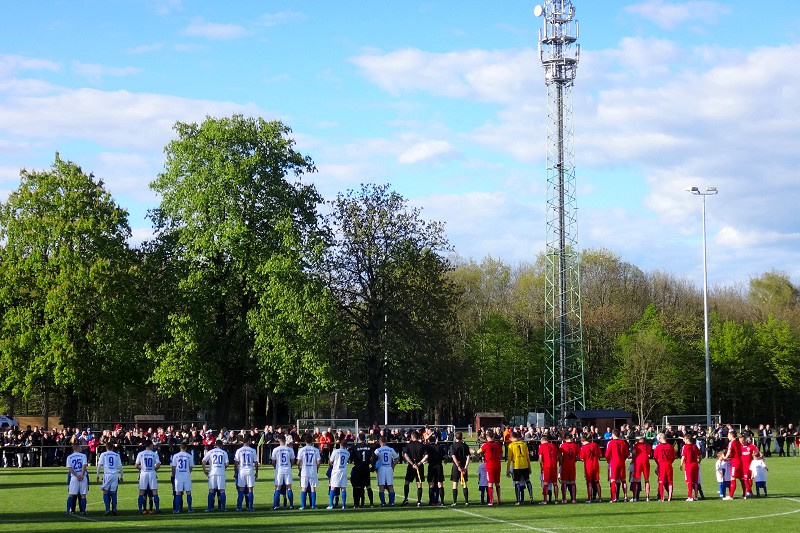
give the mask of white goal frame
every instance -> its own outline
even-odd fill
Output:
[[[330,418],[316,418],[312,419],[297,419],[296,429],[301,436],[305,430],[309,429],[313,431],[319,428],[321,432],[331,428],[335,431],[339,429],[345,430],[350,429],[355,437],[359,434],[359,423],[358,419]]]

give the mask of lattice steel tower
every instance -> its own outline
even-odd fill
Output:
[[[539,31],[539,53],[544,70],[548,96],[547,121],[547,178],[548,186],[546,223],[547,227],[546,258],[547,265],[545,294],[547,318],[545,340],[549,354],[545,372],[545,395],[551,420],[563,424],[570,410],[585,408],[585,394],[577,234],[577,212],[575,188],[574,145],[572,90],[581,48],[577,43],[579,29],[572,0],[546,0],[543,6],[537,5],[534,12],[537,17],[543,17],[543,26]]]

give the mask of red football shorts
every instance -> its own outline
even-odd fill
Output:
[[[743,473],[742,465],[739,463],[731,463],[731,478],[734,479],[743,479],[744,471]]]
[[[574,482],[576,479],[576,469],[574,463],[563,463],[561,469],[561,478],[562,482],[567,481]]]
[[[626,481],[626,467],[625,462],[611,462],[609,465],[609,480],[620,481]]]
[[[487,465],[487,480],[489,484],[499,484],[501,477],[501,467],[499,464],[495,465]]]
[[[558,470],[556,465],[542,465],[542,483],[557,483],[558,479]]]
[[[649,461],[645,462],[634,462],[634,478],[639,479],[643,477],[648,480],[650,476],[650,462]]]
[[[585,479],[587,483],[596,482],[600,482],[600,473],[599,468],[590,467],[592,468],[584,468]]]
[[[659,464],[658,467],[659,472],[658,475],[658,482],[667,485],[673,485],[673,463],[665,463],[663,464]]]
[[[688,483],[697,483],[698,479],[699,465],[696,463],[685,464],[685,481]]]

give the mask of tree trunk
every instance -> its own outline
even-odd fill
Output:
[[[72,386],[68,386],[65,390],[64,395],[64,406],[62,411],[61,424],[65,427],[75,427],[77,420],[78,400],[75,394]]]

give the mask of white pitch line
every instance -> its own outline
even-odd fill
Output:
[[[800,513],[800,509],[790,511],[756,516],[736,517],[723,519],[705,520],[686,522],[673,522],[666,524],[654,524],[648,523],[646,527],[660,527],[681,526],[686,525],[688,526],[695,525],[730,522],[761,519],[784,516]],[[587,530],[608,529],[608,526],[571,526],[562,528],[557,527],[553,529]],[[613,529],[628,528],[641,528],[642,524],[622,524],[615,524]],[[783,499],[795,502],[800,503],[799,499],[784,497]]]
[[[533,531],[537,531],[543,533],[555,533],[550,530],[513,522],[493,517],[470,512],[460,509],[455,509],[451,508],[452,511],[468,515],[474,517],[505,524],[519,528]]]

